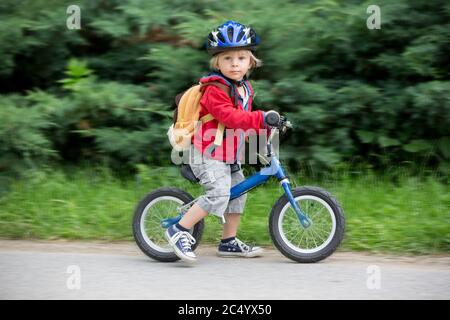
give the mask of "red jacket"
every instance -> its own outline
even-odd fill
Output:
[[[249,81],[244,81],[250,94],[247,105],[247,110],[245,110],[240,99],[236,108],[230,97],[220,88],[213,86],[208,86],[205,91],[200,101],[201,108],[200,113],[200,118],[209,113],[216,119],[202,124],[193,137],[193,143],[196,149],[200,151],[205,155],[215,159],[230,163],[241,159],[245,136],[252,132],[256,132],[265,127],[264,116],[264,112],[260,111],[251,111],[252,105],[253,90]],[[218,146],[213,145],[217,128],[219,122],[225,125],[225,132],[222,145]],[[229,84],[225,79],[218,75],[212,75],[201,78],[199,82],[204,83],[213,81],[217,81],[229,86]],[[248,129],[253,129],[250,133]],[[228,129],[235,129],[232,131],[226,129]],[[239,94],[236,89],[236,94]]]

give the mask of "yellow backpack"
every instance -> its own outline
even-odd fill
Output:
[[[201,107],[200,102],[203,93],[207,86],[212,85],[220,88],[230,96],[231,91],[229,87],[219,82],[209,82],[207,83],[201,83],[193,86],[184,92],[179,94],[175,98],[175,102],[177,106],[174,112],[173,123],[170,127],[167,133],[170,142],[173,148],[177,151],[183,151],[188,149],[191,143],[191,139],[197,130],[199,121],[205,123],[215,119],[211,114],[208,114],[199,119],[199,115]],[[223,124],[219,123],[214,142],[215,146],[220,146],[222,144],[224,128]]]

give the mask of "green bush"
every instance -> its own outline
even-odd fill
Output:
[[[117,167],[139,163],[158,164],[169,163],[168,145],[165,133],[170,120],[170,111],[174,95],[196,82],[200,76],[208,72],[208,57],[204,49],[205,37],[212,27],[231,18],[253,26],[261,37],[262,44],[256,55],[264,60],[264,67],[255,71],[252,77],[256,90],[255,105],[265,110],[276,108],[294,121],[295,128],[283,141],[284,157],[292,167],[312,166],[322,171],[346,162],[367,163],[381,170],[397,163],[435,168],[448,176],[450,165],[450,84],[449,74],[450,4],[445,1],[378,1],[381,11],[381,30],[369,30],[366,25],[368,2],[360,1],[343,2],[322,0],[300,4],[294,1],[248,0],[245,11],[237,9],[243,5],[237,0],[224,3],[205,0],[99,1],[80,1],[81,15],[81,30],[68,30],[65,25],[66,5],[58,1],[28,0],[19,2],[7,0],[0,3],[0,57],[3,63],[0,69],[1,93],[24,95],[31,113],[55,123],[56,127],[42,128],[46,138],[64,161],[78,162],[85,159],[105,162]]]
[[[0,96],[0,135],[0,176],[12,174],[18,174],[27,168],[36,168],[47,160],[56,155],[51,142],[45,134],[45,130],[54,126],[47,115],[38,108],[31,108],[27,100],[22,97],[15,95],[10,95],[6,96]]]

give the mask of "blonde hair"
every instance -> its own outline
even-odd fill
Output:
[[[263,63],[261,59],[259,59],[255,56],[251,50],[241,49],[236,49],[236,51],[246,51],[249,53],[250,57],[250,67],[249,71],[250,71],[261,66],[262,66]],[[218,62],[220,57],[224,54],[228,52],[229,51],[225,51],[217,54],[213,56],[210,60],[210,68],[213,70],[219,70]]]

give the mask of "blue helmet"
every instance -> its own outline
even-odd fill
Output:
[[[254,30],[252,28],[233,21],[228,21],[223,24],[219,26],[211,32],[208,36],[206,46],[208,52],[213,55],[220,52],[232,49],[242,48],[245,49],[254,50],[260,41]]]

